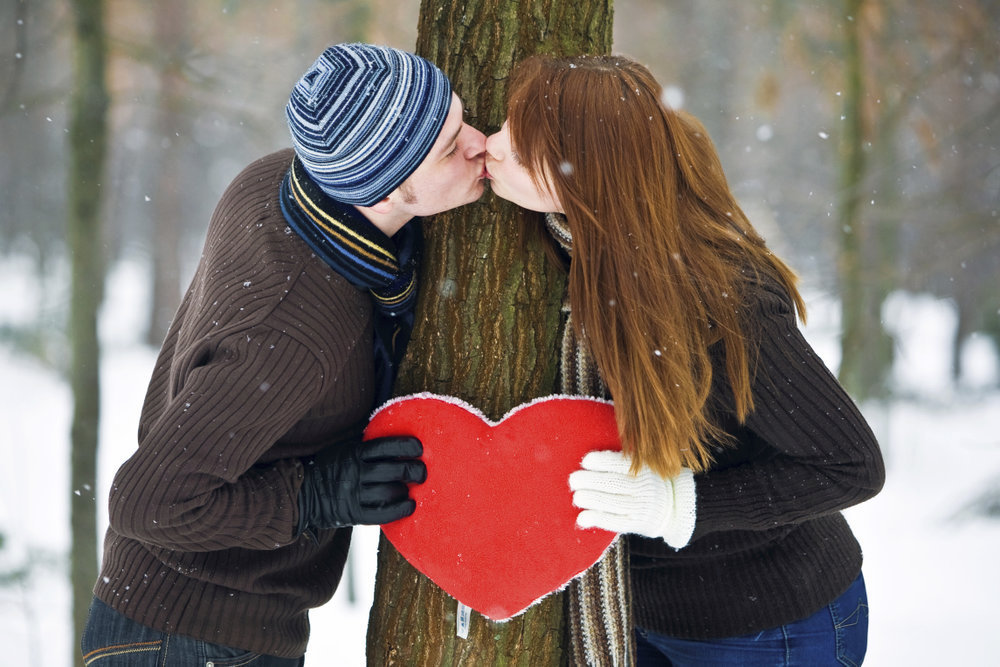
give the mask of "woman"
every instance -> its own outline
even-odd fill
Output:
[[[792,271],[766,247],[731,194],[713,145],[698,120],[661,103],[661,88],[646,68],[624,57],[610,57],[534,58],[521,63],[511,84],[507,123],[487,141],[487,167],[495,194],[545,214],[549,230],[568,256],[569,334],[592,360],[615,405],[624,453],[590,453],[570,479],[580,525],[628,533],[638,664],[860,664],[866,651],[868,614],[860,548],[840,510],[876,495],[884,482],[884,466],[876,440],[861,414],[800,333],[795,316],[805,311]],[[563,354],[564,364],[580,356]]]

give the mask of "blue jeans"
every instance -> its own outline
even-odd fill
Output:
[[[806,665],[811,666],[836,665],[854,667],[862,664],[866,652],[869,616],[866,591],[863,578],[860,574],[848,590],[834,601],[811,616],[790,624],[748,635],[705,641],[678,639],[636,628],[637,667],[668,666],[680,667],[713,665],[774,666]]]
[[[305,658],[284,658],[257,654],[243,650],[203,641],[180,635],[161,632],[132,621],[94,597],[81,642],[84,664],[99,667],[188,667],[196,666],[217,667],[247,666],[252,667],[302,667]]]

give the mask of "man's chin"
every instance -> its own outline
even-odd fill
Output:
[[[479,179],[473,187],[468,200],[464,203],[467,204],[479,201],[487,189],[486,185],[487,181],[484,179]]]

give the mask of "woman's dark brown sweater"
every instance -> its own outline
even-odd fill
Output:
[[[883,486],[885,471],[878,444],[861,413],[799,332],[787,293],[772,282],[752,295],[753,340],[759,343],[752,388],[754,408],[742,426],[735,419],[722,355],[713,361],[715,410],[726,430],[736,438],[736,447],[718,450],[712,470],[696,476],[697,518],[691,543],[677,551],[662,541],[630,535],[630,545],[636,626],[680,638],[708,639],[746,634],[796,621],[814,613],[843,593],[858,575],[862,561],[861,550],[840,510],[874,496]]]
[[[302,475],[301,459],[342,438],[359,435],[373,407],[372,307],[367,293],[353,286],[319,259],[286,225],[278,203],[279,185],[293,159],[288,149],[263,158],[246,168],[227,189],[213,215],[199,266],[166,337],[152,374],[140,419],[137,450],[120,468],[113,481],[102,569],[94,591],[100,599],[132,620],[157,629],[266,654],[296,658],[305,652],[309,629],[307,610],[328,601],[339,583],[350,539],[350,528],[297,537],[298,493]]]

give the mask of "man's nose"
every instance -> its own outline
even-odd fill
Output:
[[[464,144],[463,150],[464,154],[467,159],[475,159],[483,156],[486,149],[486,138],[483,133],[470,125],[466,123],[462,132]]]

